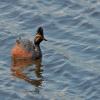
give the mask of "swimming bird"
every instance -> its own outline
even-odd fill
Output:
[[[20,39],[16,40],[16,44],[14,46],[11,51],[12,57],[12,58],[19,59],[30,59],[28,58],[35,59],[40,59],[42,56],[41,47],[40,49],[40,44],[43,40],[47,41],[47,40],[44,36],[43,32],[43,28],[41,27],[40,26],[37,30],[37,31],[34,38],[34,42],[31,41],[27,39],[23,39],[19,38]]]

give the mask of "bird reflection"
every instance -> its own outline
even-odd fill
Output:
[[[11,67],[12,75],[13,75],[28,82],[29,83],[37,87],[42,85],[42,80],[43,82],[42,77],[42,71],[41,67],[42,67],[41,63],[42,59],[38,59],[34,61],[31,59],[12,59],[12,69]],[[26,70],[24,69],[30,66],[33,66],[31,65],[35,65],[35,69],[34,70],[30,70],[29,72],[34,71],[36,76],[36,79],[32,79],[28,77],[26,73],[23,72],[23,70]]]

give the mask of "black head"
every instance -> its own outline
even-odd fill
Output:
[[[34,39],[34,43],[37,44],[41,44],[39,43],[43,41],[43,40],[47,41],[47,39],[45,39],[43,32],[43,28],[41,27],[40,26],[37,30],[37,32]]]
[[[37,34],[39,34],[43,36],[43,28],[41,27],[40,26],[37,30]]]

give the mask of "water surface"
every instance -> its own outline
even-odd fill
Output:
[[[100,1],[98,0],[0,0],[0,100],[100,100]],[[19,68],[18,71],[19,75],[15,74],[11,71],[12,66],[19,66],[20,64],[18,61],[18,65],[11,63],[11,55],[10,53],[16,39],[20,36],[26,38],[32,39],[39,25],[44,27],[44,33],[49,41],[41,43],[41,48],[43,53],[43,57],[42,62],[36,63],[28,62],[26,61],[21,63],[21,67],[24,66],[21,70],[22,73],[19,73]]]

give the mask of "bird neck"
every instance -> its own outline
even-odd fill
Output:
[[[35,44],[35,51],[37,51],[37,52],[41,50],[40,47],[40,45],[39,44]]]
[[[40,47],[40,45],[39,44],[35,44],[35,52],[36,58],[38,58],[42,57],[42,53]]]

